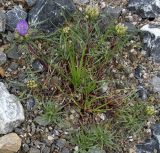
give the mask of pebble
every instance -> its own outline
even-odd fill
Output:
[[[31,111],[35,105],[36,103],[34,98],[30,98],[28,99],[26,105],[27,103],[27,110]]]
[[[20,56],[18,52],[18,46],[17,45],[13,45],[7,52],[7,57],[11,59],[18,60]]]
[[[36,123],[42,126],[46,126],[50,123],[42,117],[41,116],[37,116],[34,120]]]
[[[0,32],[4,32],[5,30],[6,20],[6,16],[1,10],[0,13]]]
[[[40,150],[36,148],[31,148],[29,152],[30,153],[40,153]]]
[[[57,146],[61,149],[65,146],[66,142],[66,140],[64,139],[58,139],[56,143]]]
[[[25,0],[27,3],[29,7],[31,7],[36,4],[36,0]]]
[[[2,65],[6,63],[7,59],[6,54],[4,52],[0,52],[0,65]]]
[[[45,69],[44,64],[42,63],[43,62],[38,59],[35,59],[32,63],[32,67],[34,71],[39,72],[43,72]]]

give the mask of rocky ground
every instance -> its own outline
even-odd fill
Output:
[[[24,153],[91,153],[156,153],[160,153],[160,126],[159,122],[160,106],[159,100],[160,84],[160,56],[159,52],[160,28],[159,22],[160,18],[160,0],[141,1],[137,0],[104,0],[106,1],[76,0],[72,1],[68,0],[45,0],[0,0],[0,100],[0,153],[9,153],[13,152]],[[55,58],[56,53],[51,55],[51,50],[57,50],[54,41],[57,35],[52,35],[57,29],[67,25],[61,12],[62,10],[68,20],[73,14],[77,10],[83,14],[88,6],[95,6],[100,9],[101,19],[100,29],[103,34],[108,27],[109,23],[113,20],[115,25],[123,25],[126,29],[126,36],[131,35],[128,40],[111,37],[107,41],[109,48],[112,52],[116,42],[120,42],[122,52],[118,54],[113,55],[109,62],[100,65],[99,69],[96,73],[101,78],[97,81],[108,80],[100,86],[99,90],[92,93],[95,97],[100,95],[107,96],[101,100],[114,101],[108,106],[111,111],[98,111],[94,113],[93,108],[84,109],[82,105],[77,106],[77,102],[83,100],[76,90],[69,84],[65,82],[65,76],[61,76],[56,66],[62,66],[59,68],[64,69],[66,77],[68,72],[67,61],[61,61]],[[101,123],[116,135],[112,140],[116,145],[112,144],[109,140],[108,142],[112,147],[106,144],[100,147],[94,142],[92,147],[86,150],[81,150],[81,144],[71,138],[80,130],[92,124],[100,125]],[[26,37],[20,37],[15,29],[17,24],[20,19],[28,20],[27,21],[31,30]],[[63,114],[59,115],[55,105],[60,105]],[[53,105],[46,105],[47,101],[57,101]],[[92,132],[91,136],[95,137],[95,141],[100,141]],[[103,74],[104,68],[107,75]],[[103,135],[107,135],[104,130]],[[87,143],[82,138],[82,142]],[[86,22],[86,18],[82,21]]]

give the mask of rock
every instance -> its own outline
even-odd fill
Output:
[[[32,62],[32,66],[33,70],[37,72],[41,72],[45,71],[45,66],[44,62],[38,59],[36,59]]]
[[[7,56],[8,58],[18,60],[20,56],[20,54],[18,52],[18,46],[17,45],[13,45],[7,52]]]
[[[0,13],[0,32],[4,32],[5,30],[6,20],[6,16],[1,10]]]
[[[136,145],[136,153],[152,153],[158,151],[158,142],[154,139],[147,139],[145,142],[140,144]]]
[[[89,3],[89,0],[73,0],[73,2],[77,4],[82,5]]]
[[[6,54],[4,52],[0,52],[0,65],[4,65],[2,64],[6,63],[7,59]]]
[[[6,14],[6,29],[9,30],[14,31],[19,20],[22,19],[26,20],[27,16],[27,13],[20,8],[19,6],[15,6],[12,10],[9,10]]]
[[[31,111],[35,105],[36,103],[34,98],[29,98],[27,101],[27,110]]]
[[[23,144],[22,147],[22,149],[24,153],[28,153],[29,152],[29,148],[28,144]]]
[[[160,92],[160,77],[156,76],[154,77],[153,77],[151,81],[151,85],[153,86],[153,91],[156,92]]]
[[[57,26],[58,27],[61,26],[64,22],[65,21],[64,16],[67,17],[74,12],[75,8],[74,4],[70,1],[72,0],[38,0],[31,10],[30,10],[28,18],[29,22],[29,23],[32,27],[37,28],[43,31],[47,32],[51,32],[55,30]]]
[[[128,5],[128,9],[133,12],[137,14],[143,18],[154,18],[160,15],[160,4],[159,0],[129,0]]]
[[[70,153],[70,150],[69,149],[64,147],[61,152],[62,153]]]
[[[160,44],[160,25],[148,24],[146,25],[145,25],[141,28],[142,34],[141,36],[142,38],[144,50],[147,51],[148,56],[151,56],[152,57],[154,61],[159,63],[160,61],[160,50],[159,52]]]
[[[37,0],[25,0],[30,8],[31,6],[32,8],[33,4],[34,6]]]
[[[135,71],[134,75],[136,79],[141,79],[142,78],[141,67],[138,65],[135,70]]]
[[[0,138],[0,153],[14,153],[18,151],[20,149],[21,145],[21,138],[15,133],[11,133],[1,137]]]
[[[152,126],[151,131],[152,129],[152,137],[157,140],[158,144],[159,151],[160,153],[160,124],[155,124],[157,125]]]
[[[0,134],[5,134],[12,131],[15,127],[19,126],[21,122],[23,122],[25,118],[24,115],[24,111],[22,106],[19,100],[13,95],[9,93],[5,85],[1,82],[0,83]]]
[[[64,139],[58,139],[56,143],[57,146],[61,149],[65,146],[66,142],[66,140]]]
[[[109,6],[108,6],[104,8],[103,7],[101,14],[100,20],[101,20],[99,24],[99,26],[102,32],[104,32],[110,24],[112,24],[114,21],[115,20],[119,17],[122,11],[122,8],[118,7],[117,8]]]
[[[41,116],[37,116],[34,120],[36,123],[42,126],[46,126],[49,125],[49,122],[42,117]]]
[[[140,97],[142,100],[146,100],[148,97],[148,92],[143,86],[139,85],[137,91],[139,99]]]
[[[49,147],[45,147],[42,151],[42,153],[50,153],[50,148]]]
[[[129,22],[124,22],[123,24],[126,28],[127,26],[127,31],[128,33],[137,34],[138,33],[138,29],[135,27],[136,26]]]
[[[105,151],[95,146],[93,147],[90,149],[89,149],[88,153],[105,153]]]
[[[31,148],[29,152],[30,153],[40,153],[40,150],[36,148]]]
[[[17,64],[19,63],[13,62],[12,62],[8,68],[7,70],[11,72],[12,71],[13,71],[17,70],[19,65]]]

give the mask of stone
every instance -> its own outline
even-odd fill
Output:
[[[43,117],[39,116],[37,116],[34,120],[38,125],[45,126],[49,125],[49,121],[45,120]]]
[[[134,75],[136,79],[141,79],[142,77],[141,69],[140,65],[138,65],[135,70],[135,71]]]
[[[42,151],[42,153],[50,153],[50,148],[49,147],[45,147]]]
[[[8,53],[6,53],[8,58],[12,59],[17,60],[19,59],[20,55],[18,51],[18,46],[17,45],[13,45],[7,52]]]
[[[151,81],[151,84],[153,88],[154,93],[155,92],[160,92],[160,77],[156,76],[154,76]]]
[[[89,0],[73,0],[73,2],[77,4],[82,5],[89,3]]]
[[[62,25],[67,17],[75,11],[75,7],[71,0],[38,0],[36,3],[29,12],[28,19],[30,26],[41,30],[45,32],[52,32],[58,27]],[[64,17],[65,15],[65,18]]]
[[[61,149],[65,146],[66,142],[66,140],[64,139],[58,139],[56,143],[57,146]]]
[[[61,152],[62,153],[70,153],[70,150],[69,149],[64,147]]]
[[[152,57],[155,62],[159,63],[160,61],[160,50],[159,52],[160,44],[160,25],[152,24],[146,24],[148,25],[144,25],[141,29],[142,33],[141,32],[141,37],[143,44],[143,50],[145,50],[146,51],[148,56]]]
[[[36,103],[34,98],[29,98],[26,103],[27,105],[27,110],[31,111],[35,105]]]
[[[6,20],[6,16],[1,10],[0,13],[0,32],[4,32],[5,30]]]
[[[19,20],[22,19],[26,20],[27,16],[27,13],[20,8],[19,6],[15,6],[12,10],[9,10],[6,14],[6,29],[9,30],[14,31]]]
[[[138,97],[142,99],[142,100],[146,100],[148,97],[148,92],[143,86],[139,85],[137,91]]]
[[[34,5],[35,5],[37,0],[25,0],[30,8],[31,7]]]
[[[22,106],[19,100],[13,95],[9,93],[4,83],[0,82],[0,134],[5,134],[10,132],[16,127],[20,125],[24,120],[25,119],[24,115],[24,111]]]
[[[91,147],[88,152],[89,153],[105,153],[105,151],[95,146],[93,147]]]
[[[11,133],[9,134],[8,134],[4,136],[0,137],[0,153],[14,153],[18,151],[20,149],[21,145],[21,141],[22,141],[20,137],[15,133]]]
[[[108,6],[104,8],[103,8],[101,12],[101,14],[99,26],[102,32],[104,32],[110,24],[114,24],[113,23],[120,15],[122,11],[122,8],[118,7],[114,7]]]
[[[40,153],[40,150],[36,148],[31,148],[29,152],[30,153]]]
[[[151,129],[152,133],[152,136],[156,141],[157,139],[159,151],[160,153],[160,124],[156,124],[154,125],[153,125]]]
[[[0,66],[4,64],[5,62],[6,64],[7,58],[7,57],[5,53],[0,51]]]
[[[135,27],[136,26],[129,22],[124,22],[123,24],[126,28],[127,26],[127,31],[128,33],[137,34],[138,33],[138,29]]]
[[[22,149],[24,153],[28,153],[30,149],[29,148],[28,144],[23,144],[22,147]]]
[[[45,66],[44,62],[38,59],[36,59],[32,62],[32,66],[33,70],[37,72],[41,72],[45,71]]]
[[[129,0],[128,5],[128,9],[133,12],[145,19],[146,18],[154,18],[160,15],[160,1],[158,0]]]
[[[136,146],[136,153],[150,153],[157,152],[159,150],[158,147],[158,142],[154,139],[149,139],[145,140],[145,142],[137,145]]]

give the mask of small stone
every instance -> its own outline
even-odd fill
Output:
[[[27,101],[27,110],[31,111],[35,105],[36,103],[34,98],[29,98]]]
[[[137,34],[138,33],[138,29],[135,27],[136,26],[129,22],[124,22],[123,24],[126,28],[127,26],[127,32],[129,33],[131,33],[134,34],[132,33]]]
[[[16,152],[20,149],[21,145],[21,138],[15,133],[11,133],[9,134],[8,134],[4,136],[0,137],[0,153],[12,153]]]
[[[156,125],[152,126],[151,131],[152,131],[152,136],[153,136],[153,138],[155,138],[157,140],[159,146],[158,147],[159,147],[159,149],[160,149],[160,124],[156,124]],[[160,150],[159,150],[160,151]]]
[[[34,120],[36,123],[42,126],[46,126],[49,125],[49,121],[45,120],[43,117],[39,116],[37,116]]]
[[[42,151],[42,153],[50,153],[50,148],[49,147],[45,147]]]
[[[54,139],[54,137],[53,136],[49,136],[46,138],[50,141],[53,141]]]
[[[73,2],[77,4],[82,5],[89,3],[89,0],[73,0]]]
[[[15,127],[19,126],[24,120],[25,119],[24,115],[24,111],[22,106],[19,100],[13,95],[9,93],[5,85],[1,82],[0,83],[0,134],[5,134],[12,131]]]
[[[138,97],[142,99],[142,100],[146,100],[148,97],[148,91],[142,86],[138,86],[137,93],[138,93]]]
[[[4,32],[5,30],[6,20],[6,16],[1,10],[0,13],[0,32]]]
[[[65,146],[66,142],[66,140],[64,139],[58,139],[56,143],[57,146],[61,149]]]
[[[29,7],[31,7],[35,5],[37,0],[25,0],[27,3]]]
[[[89,153],[105,153],[105,151],[95,146],[94,146],[90,148],[88,152]]]
[[[153,91],[156,92],[160,92],[160,77],[156,76],[154,77],[153,77],[151,81],[151,85],[153,86]]]
[[[7,18],[6,16],[6,29],[9,30],[14,31],[19,20],[22,19],[26,20],[27,16],[27,13],[20,8],[19,6],[15,6],[12,10],[9,10],[6,14]]]
[[[38,59],[37,59],[33,61],[32,66],[33,70],[37,72],[43,72],[45,69],[44,63]]]
[[[0,65],[4,65],[2,64],[6,63],[7,59],[6,54],[4,52],[0,52]]]
[[[36,148],[31,148],[29,151],[29,153],[40,153],[40,150]]]
[[[29,152],[29,148],[28,144],[23,144],[22,147],[22,149],[24,153],[28,153]]]
[[[20,56],[18,52],[18,46],[17,45],[13,45],[7,52],[7,56],[8,58],[18,60]]]
[[[18,63],[12,62],[9,67],[8,70],[10,71],[14,71],[18,69]]]
[[[61,152],[62,153],[70,153],[70,150],[69,149],[64,147]]]

